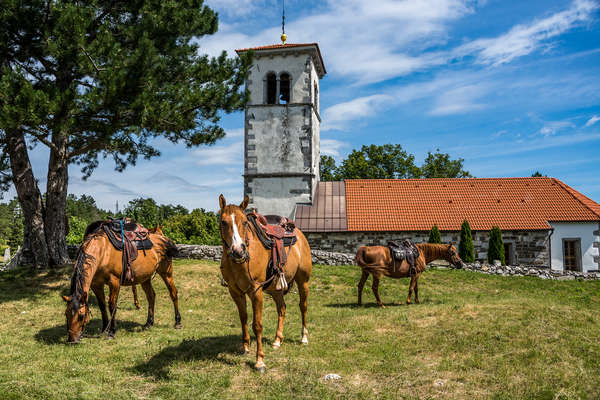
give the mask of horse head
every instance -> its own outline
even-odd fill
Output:
[[[455,246],[451,243],[448,245],[447,254],[447,261],[451,262],[456,268],[463,268],[463,262],[460,257]]]
[[[65,312],[68,334],[68,343],[78,343],[80,340],[85,326],[90,320],[91,315],[87,299],[87,294],[81,295],[74,294],[70,296],[61,296],[67,305]]]
[[[77,260],[74,267],[74,271],[71,279],[70,296],[61,296],[66,303],[66,308],[65,313],[67,325],[68,339],[68,343],[78,343],[81,338],[83,332],[86,324],[90,321],[91,314],[88,302],[89,286],[86,291],[85,273],[83,271],[91,267],[90,262],[95,262],[96,258],[85,253],[84,246],[90,243],[89,238],[80,248]]]
[[[249,198],[247,195],[239,206],[226,203],[225,197],[221,194],[219,197],[220,211],[220,232],[224,251],[227,255],[234,263],[241,264],[249,260],[248,245],[249,223],[244,211],[247,207],[249,203]]]

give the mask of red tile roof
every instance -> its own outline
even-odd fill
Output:
[[[314,60],[318,64],[317,69],[321,68],[320,77],[324,76],[326,73],[325,65],[321,54],[320,49],[317,43],[291,43],[287,44],[277,44],[261,46],[249,48],[238,49],[234,50],[239,54],[251,50],[257,52],[274,50],[274,51],[287,49],[292,48],[299,48],[303,47],[315,49],[319,60]]]
[[[348,231],[427,231],[436,223],[441,230],[458,231],[464,219],[468,220],[473,230],[489,230],[494,224],[505,230],[535,230],[550,229],[549,221],[600,221],[600,205],[555,178],[538,178],[436,179],[376,180],[345,180]]]
[[[326,232],[347,231],[346,205],[345,186],[344,182],[319,182],[314,200],[312,205],[297,204],[295,218],[296,224],[301,230],[309,232]]]

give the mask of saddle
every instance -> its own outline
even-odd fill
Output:
[[[104,232],[115,249],[123,252],[122,263],[123,261],[123,272],[121,276],[121,285],[125,282],[132,283],[134,278],[131,265],[137,258],[139,249],[146,255],[145,251],[151,249],[153,245],[148,236],[149,234],[147,229],[141,225],[126,218],[122,219],[114,219],[110,218],[102,223],[101,228]]]
[[[246,215],[254,228],[260,241],[265,249],[271,250],[271,258],[267,270],[267,275],[264,288],[270,286],[271,281],[276,280],[276,289],[286,291],[288,286],[283,269],[284,269],[291,246],[297,242],[295,221],[276,215],[263,215],[253,212]],[[289,248],[286,255],[285,247]]]
[[[409,270],[411,276],[416,273],[416,261],[419,256],[419,250],[409,239],[405,239],[400,243],[393,241],[388,242],[388,246],[393,260],[393,272],[395,272],[396,266],[396,262],[400,262],[406,260],[410,267],[410,272]]]

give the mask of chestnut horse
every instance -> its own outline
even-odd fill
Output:
[[[131,287],[135,306],[138,310],[141,308],[138,299],[136,286],[134,283]],[[156,227],[152,228],[148,228],[148,232],[151,234],[157,234],[162,235],[164,236],[161,225],[157,225]]]
[[[263,247],[244,212],[249,202],[247,195],[240,205],[228,205],[223,195],[219,196],[220,211],[220,230],[223,248],[223,255],[221,261],[221,273],[228,286],[230,294],[238,309],[242,330],[243,353],[249,353],[250,337],[248,333],[246,295],[251,299],[253,312],[253,331],[256,337],[257,347],[255,368],[261,372],[265,372],[264,354],[262,344],[262,330],[263,290],[272,296],[276,304],[278,315],[278,322],[276,336],[272,345],[275,349],[280,347],[283,337],[283,331],[286,309],[283,291],[275,289],[275,282],[262,287],[267,279],[267,267],[272,253]],[[294,280],[298,286],[300,300],[299,305],[302,316],[302,344],[308,344],[306,323],[308,284],[312,269],[311,253],[307,240],[301,231],[296,228],[297,242],[284,250],[289,253],[284,269],[285,277],[290,287]]]
[[[416,260],[415,266],[416,272],[411,276],[410,271],[410,266],[406,260],[399,262],[394,262],[390,253],[390,249],[386,246],[362,246],[358,249],[355,260],[362,270],[362,276],[358,284],[358,304],[362,305],[362,293],[364,285],[370,273],[373,277],[372,289],[379,306],[385,308],[380,298],[378,290],[380,280],[382,276],[387,276],[391,278],[396,278],[411,277],[407,299],[407,304],[411,304],[411,297],[413,290],[415,294],[415,303],[419,304],[418,291],[418,280],[421,274],[425,269],[428,263],[437,259],[443,259],[449,262],[457,268],[462,268],[462,262],[453,244],[437,244],[421,243],[416,245],[419,251],[419,256]]]
[[[68,334],[68,342],[73,343],[79,342],[84,328],[90,319],[90,312],[88,302],[90,289],[95,293],[102,316],[103,332],[107,330],[109,339],[115,336],[116,324],[115,319],[117,300],[120,289],[120,280],[122,269],[122,252],[115,249],[101,228],[93,229],[91,224],[86,231],[84,242],[80,247],[71,281],[70,296],[62,296],[66,303],[65,313],[66,317]],[[152,249],[137,253],[138,257],[131,265],[134,277],[133,284],[140,284],[145,291],[148,302],[148,315],[144,328],[150,328],[154,323],[154,311],[155,293],[151,283],[152,278],[156,272],[161,276],[167,287],[174,305],[175,315],[175,328],[181,328],[181,318],[178,308],[177,290],[174,284],[172,258],[177,252],[176,246],[171,240],[160,234],[149,234],[149,238],[153,244]],[[109,300],[110,320],[106,310],[106,303],[104,291],[104,285],[109,285]],[[124,283],[125,287],[131,283]]]

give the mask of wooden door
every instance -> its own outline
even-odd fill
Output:
[[[580,271],[580,243],[579,239],[563,239],[563,260],[564,270],[575,271]]]

